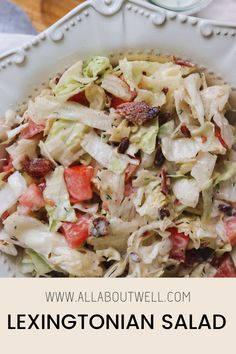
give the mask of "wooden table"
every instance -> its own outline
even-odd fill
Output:
[[[34,26],[39,32],[45,29],[55,22],[64,15],[76,6],[85,0],[10,0],[14,3],[20,6],[27,13],[31,20]]]

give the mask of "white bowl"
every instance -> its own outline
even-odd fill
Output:
[[[168,10],[170,10],[187,14],[193,14],[198,12],[208,6],[213,0],[183,0],[185,1],[179,0],[170,0],[172,1],[166,0],[148,0],[148,1]]]
[[[146,2],[138,0],[89,0],[76,8],[47,30],[22,46],[0,55],[0,116],[4,115],[5,111],[10,108],[21,109],[27,101],[46,85],[50,77],[63,70],[77,60],[95,55],[107,55],[114,59],[126,55],[133,57],[141,56],[147,58],[160,53],[165,54],[171,54],[181,58],[191,60],[203,69],[207,70],[210,75],[220,81],[229,83],[232,87],[232,103],[236,105],[236,72],[235,68],[236,54],[236,25],[228,24],[195,18],[163,10]],[[15,271],[14,263],[1,254],[0,259],[0,276],[7,276],[20,275]]]

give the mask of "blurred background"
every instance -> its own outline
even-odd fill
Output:
[[[31,20],[33,25],[36,29],[39,32],[43,30],[48,27],[55,22],[64,15],[79,4],[83,2],[83,0],[11,0],[11,2],[16,4],[20,6],[28,15]]]
[[[52,24],[73,8],[85,0],[0,0],[0,33],[15,33],[34,34],[43,30],[50,26]],[[196,16],[221,20],[226,20],[236,22],[236,0],[213,0],[210,5],[203,10],[196,14]],[[186,0],[179,0],[185,2]],[[165,0],[167,4],[168,0]]]

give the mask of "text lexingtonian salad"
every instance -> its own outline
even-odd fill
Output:
[[[34,100],[29,102],[26,111],[18,115],[9,110],[2,122],[0,134],[2,150],[5,154],[2,159],[0,173],[0,215],[1,219],[0,250],[16,258],[19,269],[23,273],[38,276],[113,277],[235,277],[236,204],[236,131],[224,114],[231,109],[228,102],[231,88],[226,85],[208,86],[205,74],[189,62],[172,57],[153,61],[130,61],[124,58],[114,67],[106,57],[95,57],[88,61],[79,61],[59,76],[50,81],[48,88],[43,90]]]

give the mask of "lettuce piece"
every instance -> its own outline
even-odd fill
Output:
[[[68,166],[78,159],[81,154],[81,145],[82,140],[86,133],[88,133],[89,129],[88,127],[81,123],[76,122],[72,122],[64,120],[59,120],[54,122],[50,130],[47,138],[42,147],[42,142],[39,147],[43,148],[44,155],[50,155],[51,159],[60,162],[63,166]]]
[[[236,183],[236,176],[235,176],[230,179],[224,182],[221,182],[216,192],[217,198],[225,200],[229,202],[234,203],[236,202],[236,187],[235,189]]]
[[[93,80],[86,78],[83,77],[82,69],[83,67],[83,63],[84,62],[80,61],[71,66],[68,70],[67,69],[61,77],[58,83],[54,88],[53,91],[55,95],[60,97],[64,99],[65,101],[69,98],[78,93],[84,90],[87,85]]]
[[[104,76],[101,87],[105,90],[113,95],[113,96],[118,97],[125,101],[130,101],[132,98],[132,94],[130,90],[128,85],[121,79],[114,75],[109,74]]]
[[[204,223],[208,222],[211,217],[213,202],[213,184],[211,179],[207,184],[205,188],[202,192],[203,206],[203,212],[202,219],[203,223]]]
[[[37,253],[30,249],[28,249],[25,251],[28,256],[29,256],[32,263],[36,272],[37,276],[42,276],[52,271],[53,270],[43,258],[44,257],[39,256]]]
[[[199,199],[200,190],[196,181],[192,178],[182,178],[176,180],[173,185],[173,192],[176,198],[185,206],[194,208],[197,206]]]
[[[181,123],[184,123],[188,125],[191,124],[195,123],[194,122],[190,106],[189,106],[185,100],[186,98],[186,93],[184,87],[181,87],[175,91],[174,94],[175,105],[177,114],[179,119]]]
[[[20,173],[20,172],[16,171],[9,177],[7,182],[0,190],[0,216],[6,211],[10,208],[16,204],[20,196],[26,191],[27,187],[27,186],[26,182],[24,178]]]
[[[96,251],[99,250],[103,250],[111,247],[117,251],[121,254],[126,253],[127,249],[127,241],[130,234],[136,230],[146,222],[141,218],[135,218],[129,222],[124,221],[116,217],[113,217],[109,219],[110,226],[109,224],[109,235],[100,238],[90,237],[87,239],[88,244],[92,245]]]
[[[109,58],[100,56],[95,56],[95,57],[85,63],[83,67],[83,73],[84,77],[89,78],[96,79],[101,76],[105,74],[108,71],[112,69],[112,67],[110,63]]]
[[[100,86],[95,84],[91,84],[86,88],[85,93],[86,97],[90,105],[90,107],[91,109],[100,111],[104,109],[105,107],[106,99],[106,95],[104,89]]]
[[[17,127],[7,131],[6,133],[8,138],[9,140],[10,138],[10,140],[14,138],[21,133],[22,130],[28,126],[28,123],[24,124],[22,124]]]
[[[89,108],[77,103],[73,102],[60,102],[56,97],[50,96],[39,96],[35,98],[35,102],[30,102],[27,112],[27,115],[29,115],[33,121],[39,124],[45,124],[45,121],[56,119],[61,119],[70,121],[79,122],[88,126],[98,129],[106,131],[111,129],[112,124],[112,120],[110,116],[102,112]]]
[[[112,122],[110,117],[103,112],[98,111],[84,106],[80,104],[71,102],[72,103],[66,102],[68,103],[61,104],[56,110],[51,112],[48,116],[49,119],[62,119],[72,121],[79,122],[88,126],[94,128],[102,130],[107,131],[111,130]]]
[[[103,271],[99,266],[99,258],[95,253],[84,249],[80,252],[80,251],[70,249],[64,237],[60,234],[56,232],[50,232],[47,225],[43,224],[38,220],[29,216],[25,216],[14,213],[4,221],[4,229],[11,237],[15,237],[21,244],[25,248],[29,248],[45,259],[47,263],[53,267],[57,267],[73,276],[86,277],[101,276]]]
[[[168,161],[179,162],[185,162],[186,160],[194,158],[200,150],[200,148],[198,144],[195,140],[187,138],[173,139],[167,138],[169,137],[165,137],[163,138],[162,139],[162,151],[165,157]]]
[[[50,231],[57,231],[60,226],[62,221],[72,222],[76,222],[77,218],[74,210],[71,206],[69,196],[65,182],[64,177],[64,169],[62,166],[58,166],[51,175],[47,177],[46,182],[46,187],[43,192],[44,198],[46,202],[46,208],[49,215],[49,219]],[[56,206],[52,206],[53,203]]]
[[[192,136],[199,146],[200,151],[215,153],[216,154],[222,154],[222,155],[226,153],[226,150],[215,135],[215,126],[214,124],[209,122],[205,122],[200,128],[190,127],[191,134]],[[203,137],[207,138],[204,140],[201,138]]]
[[[236,175],[236,162],[226,161],[225,160],[221,173],[220,172],[217,178],[216,178],[214,182],[214,186],[215,186],[221,182],[225,182],[225,181],[229,180]]]
[[[114,149],[109,145],[103,142],[99,136],[93,131],[86,135],[81,144],[84,150],[96,160],[100,165],[109,169],[112,171],[120,174],[123,173],[129,163],[134,164],[138,164],[137,160],[129,158],[128,156],[122,154],[118,154],[115,149]]]
[[[229,99],[230,91],[230,86],[226,85],[216,85],[214,86],[208,87],[201,91],[201,95],[203,102],[207,119],[210,121],[215,114],[218,113],[223,112],[227,103]]]
[[[147,126],[141,126],[137,132],[136,134],[131,135],[130,140],[131,143],[136,144],[137,148],[142,150],[144,153],[148,154],[152,154],[156,147],[156,139],[158,134],[159,128],[159,123],[157,119],[154,124]]]
[[[130,135],[131,129],[127,120],[125,119],[123,119],[120,124],[116,127],[113,127],[111,135],[109,139],[109,141],[112,141],[119,142],[125,137],[129,137]]]
[[[17,169],[21,169],[22,165],[22,161],[24,161],[26,157],[33,158],[37,156],[36,151],[37,146],[38,144],[38,140],[36,139],[20,139],[15,143],[7,148],[6,149],[6,150],[12,158],[12,162],[13,166]]]
[[[25,115],[28,119],[30,117],[35,123],[40,124],[45,124],[45,120],[47,120],[50,113],[54,112],[58,111],[56,110],[61,106],[61,102],[55,97],[49,95],[45,96],[40,95],[36,97],[34,101],[29,101],[28,107],[25,113]]]
[[[155,219],[159,218],[159,211],[167,202],[166,196],[161,192],[160,180],[156,178],[156,180],[149,182],[147,181],[148,177],[143,180],[144,185],[139,187],[133,197],[132,200],[136,208],[136,210],[140,216],[147,216],[151,218],[151,219]],[[137,180],[134,181],[136,182],[133,186],[137,186],[141,184],[142,179],[145,176],[138,176]]]
[[[125,80],[128,84],[133,92],[136,88],[138,88],[140,82],[141,82],[143,75],[144,71],[147,75],[151,75],[156,71],[157,71],[160,64],[152,62],[144,61],[129,61],[125,58],[119,61],[119,66],[123,74]]]
[[[157,93],[153,93],[152,91],[143,89],[138,89],[137,91],[137,95],[134,101],[140,102],[141,101],[145,101],[149,106],[154,107],[161,107],[166,104],[166,96],[162,91]]]
[[[105,257],[107,262],[112,261],[120,261],[121,259],[120,253],[118,251],[111,247],[110,247],[103,250],[97,250],[96,253],[99,257]]]
[[[204,89],[201,93],[202,98],[204,105],[205,110],[207,119],[210,120],[213,118],[213,120],[221,130],[221,135],[223,139],[229,148],[231,148],[234,142],[234,138],[232,128],[229,123],[227,119],[224,117],[224,113],[225,107],[229,99],[230,91],[230,87],[227,85],[223,85],[219,86],[214,86]]]
[[[159,129],[158,137],[159,136],[161,138],[165,137],[169,137],[174,131],[174,121],[172,120],[162,125]]]
[[[198,120],[201,126],[204,124],[204,108],[200,92],[200,88],[202,84],[201,76],[197,73],[195,73],[190,75],[186,78],[184,80],[185,89],[186,89],[188,95],[186,100],[189,105],[190,105],[192,112],[194,118]]]
[[[218,157],[207,152],[200,152],[197,157],[196,162],[196,163],[192,169],[191,174],[192,178],[193,176],[197,182],[200,189],[201,190],[203,190],[210,179],[214,170],[217,158]]]
[[[14,244],[12,244],[12,241],[8,234],[2,229],[1,231],[0,229],[0,252],[2,252],[11,256],[17,256],[17,250]]]

